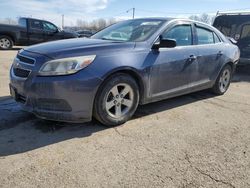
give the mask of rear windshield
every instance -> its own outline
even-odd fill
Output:
[[[221,15],[223,16],[218,16],[215,20],[213,26],[217,28],[219,30],[225,35],[234,38],[235,40],[239,40],[241,38],[242,32],[243,27],[250,24],[250,15]],[[244,35],[248,35],[245,33],[244,33]],[[245,32],[247,31],[243,31]]]
[[[18,25],[22,27],[26,27],[25,28],[27,27],[26,20],[25,18],[20,18],[18,21]]]

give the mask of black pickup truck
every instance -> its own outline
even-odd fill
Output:
[[[50,41],[64,39],[75,38],[79,37],[77,33],[67,32],[59,29],[58,27],[51,23],[47,21],[30,18],[19,18],[18,23],[18,25],[12,25],[0,24],[0,49],[4,50],[7,49],[11,49],[13,45],[29,45]]]

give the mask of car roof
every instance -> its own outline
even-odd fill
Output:
[[[21,17],[18,19],[30,19],[38,21],[40,21],[51,22],[46,20],[34,18],[30,17]]]
[[[133,20],[156,20],[169,22],[172,21],[187,21],[195,23],[204,25],[209,26],[211,27],[212,26],[203,22],[198,21],[189,19],[187,18],[180,18],[164,17],[148,17],[144,18],[137,18]]]
[[[190,22],[202,27],[204,27],[208,29],[213,30],[213,31],[217,29],[215,28],[211,25],[206,23],[194,20],[193,20],[186,18],[180,18],[164,17],[144,17],[146,18],[141,18],[129,19],[132,20],[139,20],[148,21],[152,20],[157,21],[164,21],[168,23],[171,22],[176,22],[180,21],[181,23],[181,21],[186,22]],[[126,21],[125,19],[124,21]]]

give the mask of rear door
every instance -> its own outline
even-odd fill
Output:
[[[44,42],[44,34],[43,30],[42,21],[38,20],[30,19],[29,22],[28,26],[29,26],[28,30],[29,36],[29,42],[30,44],[34,44]]]
[[[196,34],[196,44],[198,52],[197,60],[198,62],[198,69],[197,76],[193,81],[197,86],[200,85],[200,86],[209,84],[213,81],[212,80],[213,75],[219,67],[223,57],[224,49],[224,44],[215,32],[204,26],[196,24],[195,28]]]

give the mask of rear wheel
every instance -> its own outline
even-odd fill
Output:
[[[11,49],[13,45],[13,42],[11,38],[7,36],[0,36],[0,49],[5,50]]]
[[[139,101],[139,91],[138,86],[134,79],[130,76],[122,73],[112,75],[109,79],[107,79],[104,83],[98,92],[95,100],[94,107],[94,114],[95,118],[103,124],[110,126],[114,126],[122,124],[129,120],[133,115],[138,105]]]
[[[212,89],[215,94],[222,95],[227,91],[230,85],[232,74],[232,69],[230,65],[226,65],[222,70],[219,75],[217,79],[215,84]]]

